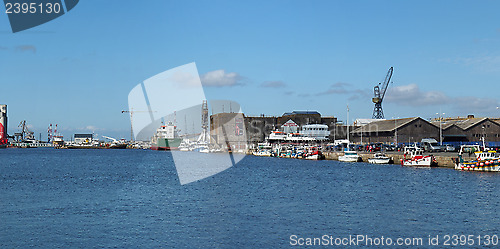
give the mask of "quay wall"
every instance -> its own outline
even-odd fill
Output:
[[[436,160],[438,164],[437,167],[441,167],[454,168],[454,164],[452,158],[456,158],[458,156],[455,154],[451,155],[435,155]],[[343,152],[324,152],[323,154],[325,155],[325,159],[330,160],[338,160],[339,156],[343,155]],[[400,164],[401,159],[403,159],[403,154],[399,153],[387,153],[387,156],[392,157],[393,157],[394,163],[395,164]],[[364,162],[368,162],[368,159],[373,157],[374,153],[370,153],[358,152],[358,156],[359,154],[362,158],[363,163]],[[467,160],[469,159],[467,158],[463,158]]]

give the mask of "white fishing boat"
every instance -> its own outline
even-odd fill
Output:
[[[416,146],[412,146],[410,147],[405,147],[404,150],[404,156],[402,160],[401,158],[401,164],[404,166],[429,167],[437,165],[437,163],[434,157],[435,156],[429,155],[425,156],[422,149]]]
[[[272,154],[271,150],[265,149],[261,150],[259,150],[252,153],[253,155],[258,156],[269,156],[267,157],[271,156],[271,152]]]
[[[342,162],[358,162],[362,161],[362,158],[358,155],[356,151],[346,150],[345,152],[344,150],[344,155],[340,156],[339,156],[338,160]]]
[[[179,146],[179,150],[182,151],[190,151],[190,148],[189,147],[181,146],[183,145]]]
[[[369,158],[368,161],[369,163],[376,164],[387,164],[391,163],[392,159],[393,158],[388,157],[385,155],[380,153],[376,153],[373,158]]]
[[[199,146],[198,149],[199,152],[202,153],[210,153],[209,147],[205,145],[201,146]]]
[[[313,154],[315,155],[308,155],[304,157],[304,159],[311,160],[318,160],[322,159],[321,155],[317,154]]]

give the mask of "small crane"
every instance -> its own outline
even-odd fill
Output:
[[[393,67],[390,67],[390,68],[387,74],[383,83],[379,83],[378,85],[374,87],[374,98],[372,98],[373,103],[375,103],[375,105],[372,118],[375,119],[384,119],[384,116],[382,108],[382,102],[384,98],[387,89],[393,72]],[[383,85],[380,89],[379,85]]]
[[[24,142],[26,140],[35,140],[34,133],[28,129],[28,125],[26,125],[26,120],[22,120],[18,126],[19,127],[22,129],[21,133],[17,133],[18,139],[17,137],[16,141],[22,141]],[[20,140],[19,138],[20,136]]]
[[[144,113],[144,112],[148,113],[157,112],[155,111],[137,111],[133,110],[133,108],[130,109],[132,110],[124,110],[120,112],[123,113],[130,113],[131,129],[131,140],[130,140],[131,142],[134,141],[133,124],[133,114],[136,113]]]

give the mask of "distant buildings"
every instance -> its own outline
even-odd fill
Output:
[[[260,142],[264,142],[266,137],[274,130],[282,128],[282,126],[288,131],[298,131],[300,127],[310,124],[323,124],[327,125],[330,132],[329,140],[338,139],[344,139],[346,136],[346,126],[338,125],[336,117],[325,117],[316,111],[294,111],[292,112],[285,113],[281,116],[245,116],[244,114],[240,114],[243,120],[246,133],[246,142],[250,144],[256,144]],[[219,113],[210,116],[210,133],[212,140],[219,141],[224,141],[222,136],[224,135],[218,127],[228,122],[234,122],[235,113]],[[239,138],[233,135],[233,131],[230,125],[226,132],[227,138],[231,141],[239,140]]]
[[[362,138],[364,143],[382,142],[383,143],[407,143],[420,142],[422,138],[434,138],[439,142],[442,136],[442,142],[479,142],[483,136],[486,142],[500,142],[500,123],[498,119],[482,118],[476,118],[470,116],[466,118],[446,118],[429,121],[423,119],[419,117],[399,119],[376,121],[370,123],[362,126],[352,131],[352,142],[361,142]]]
[[[351,142],[360,143],[358,142],[369,143],[385,143],[389,144],[396,143],[405,143],[420,142],[422,138],[436,138],[439,142],[439,127],[437,127],[431,123],[419,117],[412,118],[408,118],[376,121],[372,122],[355,129],[351,133]]]
[[[440,135],[443,142],[479,142],[483,136],[486,142],[500,142],[500,119],[482,118],[477,118],[469,116],[464,118],[446,118],[429,121],[419,117],[385,120],[358,119],[354,126],[349,126],[350,141],[354,143],[408,143],[419,142],[424,138],[433,138],[440,142]],[[325,117],[316,111],[292,111],[279,116],[246,116],[241,113],[219,113],[210,116],[210,133],[212,141],[225,141],[223,136],[234,142],[243,143],[242,138],[238,133],[244,123],[246,144],[255,144],[264,142],[271,132],[280,129],[286,132],[298,132],[304,125],[313,124],[326,124],[330,133],[328,138],[330,142],[340,139],[347,139],[347,125],[337,123],[337,117]],[[219,126],[230,122],[234,123],[226,126],[225,136]],[[235,115],[239,115],[235,120]]]
[[[443,141],[456,142],[463,142],[480,141],[483,136],[487,142],[496,142],[500,141],[500,124],[499,119],[482,118],[474,118],[474,116],[470,116],[466,118],[448,118],[441,120],[441,125],[443,132]],[[440,120],[434,120],[430,122],[439,128],[440,125]]]

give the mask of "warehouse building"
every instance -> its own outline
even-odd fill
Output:
[[[419,117],[414,117],[412,118],[408,118],[388,120],[375,121],[355,129],[351,133],[352,137],[351,142],[374,143],[384,143],[388,144],[397,143],[408,143],[419,142],[424,138],[434,138],[439,140],[439,127],[437,127],[433,124]]]
[[[441,127],[443,136],[443,142],[471,142],[480,141],[483,136],[486,142],[496,142],[500,141],[500,124],[497,119],[483,118],[474,118],[474,116],[470,116],[466,118],[447,118],[440,120],[439,119],[431,121],[436,127]]]
[[[355,129],[351,132],[352,137],[351,141],[357,143],[362,141],[364,143],[410,143],[419,142],[424,138],[433,138],[440,142],[441,135],[444,142],[479,142],[483,136],[486,142],[500,142],[500,124],[497,119],[483,118],[476,118],[470,116],[466,118],[445,118],[428,121],[418,117],[387,120],[375,121]]]

